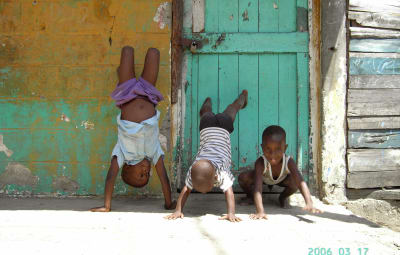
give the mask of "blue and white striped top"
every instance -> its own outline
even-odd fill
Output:
[[[228,189],[233,185],[234,177],[230,170],[231,164],[231,150],[230,135],[228,131],[222,128],[214,127],[206,128],[200,131],[200,143],[197,155],[193,163],[199,160],[204,159],[209,160],[213,165],[215,167],[217,180],[214,186],[221,188],[224,192]],[[191,166],[187,173],[185,183],[188,188],[193,189],[192,181],[191,176]]]

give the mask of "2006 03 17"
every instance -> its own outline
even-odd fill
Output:
[[[367,255],[369,249],[367,248],[358,248],[354,250],[353,250],[349,248],[340,248],[336,249],[328,248],[308,248],[308,255],[349,255],[353,254],[358,255]]]

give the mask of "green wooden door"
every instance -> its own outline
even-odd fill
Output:
[[[239,112],[234,124],[235,131],[231,134],[232,154],[232,171],[236,177],[240,171],[254,169],[254,161],[263,153],[260,147],[262,131],[268,126],[275,124],[281,125],[287,132],[288,153],[297,160],[299,168],[307,180],[308,174],[308,144],[309,140],[308,121],[309,117],[308,88],[308,33],[300,30],[307,29],[307,0],[206,0],[205,9],[205,32],[184,35],[204,41],[204,46],[194,54],[189,54],[189,60],[187,76],[185,119],[185,128],[182,166],[183,178],[197,152],[199,141],[199,110],[205,98],[209,96],[212,98],[214,112],[221,112],[246,88],[249,92],[249,105]]]

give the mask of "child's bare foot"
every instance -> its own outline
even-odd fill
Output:
[[[94,207],[96,208],[91,208],[90,211],[93,212],[110,212],[111,210],[110,208],[102,207]]]
[[[208,112],[212,112],[212,105],[211,98],[209,97],[207,97],[204,102],[200,110],[200,115],[201,117],[204,113]]]
[[[248,102],[248,92],[247,90],[243,90],[240,96],[238,97],[242,97],[243,95],[244,99],[243,98],[244,102],[244,103],[242,107],[240,108],[242,109],[246,107]]]

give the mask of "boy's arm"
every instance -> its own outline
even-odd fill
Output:
[[[164,207],[168,210],[175,209],[176,205],[176,201],[172,201],[171,194],[171,189],[169,181],[163,160],[163,156],[161,156],[155,166],[156,170],[162,186],[162,191],[164,195],[165,201]]]
[[[318,209],[313,207],[313,203],[311,197],[310,192],[307,185],[298,169],[296,164],[292,158],[290,158],[288,163],[288,167],[290,171],[291,175],[292,174],[297,186],[301,193],[304,199],[306,204],[304,208],[303,209],[312,213],[321,213],[322,211]]]
[[[221,220],[228,220],[232,222],[238,222],[242,220],[239,217],[235,216],[235,201],[232,186],[225,191],[225,197],[227,202],[227,206],[228,214],[224,216],[219,218]]]
[[[184,216],[182,212],[184,206],[189,195],[191,191],[191,189],[190,189],[185,185],[180,194],[178,198],[178,199],[175,211],[174,213],[166,216],[164,218],[172,220],[171,219],[183,218]]]
[[[116,155],[114,156],[111,161],[110,167],[108,172],[107,175],[105,185],[104,202],[104,206],[100,207],[96,207],[91,209],[92,212],[107,212],[111,211],[111,203],[112,195],[114,188],[115,181],[119,171],[119,168]]]
[[[256,162],[255,166],[254,187],[254,198],[253,196],[255,206],[256,208],[256,214],[251,214],[250,217],[252,219],[267,219],[267,216],[264,211],[262,200],[262,189],[263,181],[262,176],[264,168],[264,164],[262,158],[259,158]]]

